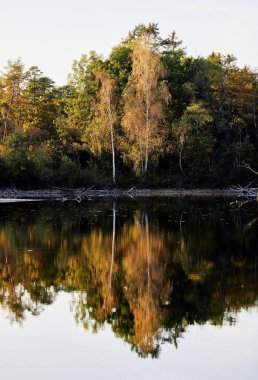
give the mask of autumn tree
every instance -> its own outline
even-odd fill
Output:
[[[244,161],[257,172],[258,122],[258,73],[249,67],[238,67],[235,56],[213,53],[206,58],[189,56],[175,32],[164,38],[160,35],[158,23],[138,24],[111,52],[106,59],[95,52],[91,52],[73,63],[71,74],[63,87],[56,87],[54,82],[43,74],[37,66],[26,69],[20,60],[9,61],[0,76],[0,158],[1,186],[20,185],[25,186],[53,185],[86,186],[90,182],[102,186],[107,185],[110,181],[112,169],[113,183],[117,180],[117,172],[124,181],[123,185],[133,181],[137,185],[137,178],[128,174],[134,171],[139,181],[146,178],[156,165],[149,179],[162,186],[192,184],[202,180],[202,185],[228,185],[238,177],[239,183],[252,180],[247,171],[241,171]],[[178,160],[181,174],[185,176],[178,178]]]
[[[144,34],[133,41],[133,57],[132,72],[124,92],[124,116],[122,121],[125,138],[123,145],[125,157],[133,163],[136,173],[141,172],[145,178],[149,167],[149,162],[155,154],[159,154],[164,140],[164,131],[163,127],[165,119],[165,105],[169,103],[170,97],[166,84],[163,80],[164,72],[164,68],[161,62],[159,53],[154,47],[151,37]]]
[[[22,91],[24,84],[25,77],[24,66],[19,58],[18,60],[14,61],[8,61],[5,71],[2,75],[0,79],[1,89],[1,95],[0,104],[3,123],[3,137],[7,137],[8,133],[16,129],[21,129],[22,125],[22,121],[23,101],[23,95]]]
[[[94,117],[93,124],[92,143],[94,150],[100,151],[104,149],[111,152],[112,156],[112,175],[113,183],[117,182],[116,181],[115,142],[115,125],[117,121],[117,104],[116,87],[116,83],[110,76],[107,71],[103,70],[97,73],[97,78],[99,79],[101,88],[100,89],[98,97],[94,107],[95,119]]]

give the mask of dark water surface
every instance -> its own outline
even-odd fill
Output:
[[[258,379],[258,247],[257,203],[235,204],[229,200],[215,199],[188,199],[96,201],[79,204],[65,203],[4,204],[0,205],[0,377],[5,380],[60,379],[185,379]]]

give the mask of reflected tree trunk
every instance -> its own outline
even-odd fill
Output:
[[[113,299],[112,288],[112,280],[114,268],[115,250],[116,230],[116,204],[114,201],[113,206],[113,219],[112,238],[111,253],[111,257],[110,268],[108,276],[108,282],[106,291],[104,299],[104,303],[103,306],[106,312],[107,312],[113,302],[112,299]]]
[[[146,238],[146,242],[147,260],[147,285],[148,305],[147,304],[148,319],[150,316],[150,309],[149,305],[150,299],[150,283],[151,279],[150,268],[150,247],[149,230],[149,226],[148,215],[146,211],[145,212],[144,216],[145,220],[145,224]]]
[[[10,267],[8,260],[8,257],[6,252],[4,253],[5,255],[5,263],[7,270],[9,276],[11,281],[13,291],[14,293],[15,289],[13,278]]]
[[[112,241],[112,249],[110,269],[109,278],[109,282],[110,290],[111,292],[112,282],[113,269],[114,263],[115,247],[116,229],[116,204],[114,201],[113,206],[113,224]]]

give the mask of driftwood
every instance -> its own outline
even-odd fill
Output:
[[[244,161],[242,167],[250,171],[256,175],[258,175],[258,172],[251,168],[251,166],[245,162]]]
[[[233,193],[231,194],[240,197],[257,198],[258,196],[258,188],[256,187],[252,187],[252,183],[250,183],[250,184],[244,187],[240,186],[241,185],[235,186],[233,186],[228,190]]]
[[[36,200],[55,200],[63,202],[70,201],[80,202],[83,200],[98,198],[113,198],[126,197],[130,198],[145,197],[182,197],[186,196],[191,197],[191,196],[198,197],[212,197],[220,196],[236,198],[241,197],[247,199],[257,199],[258,193],[258,189],[253,187],[249,184],[247,187],[236,186],[226,189],[193,189],[193,190],[173,188],[163,189],[137,189],[134,187],[127,189],[109,188],[103,189],[97,189],[93,186],[86,188],[75,188],[77,189],[68,188],[52,187],[48,189],[36,190],[19,190],[15,188],[7,189],[0,189],[0,202],[14,201],[17,200],[21,201]]]
[[[69,188],[51,187],[50,189],[34,190],[19,190],[15,188],[8,188],[0,189],[0,201],[4,202],[17,200],[21,201],[32,200],[44,200],[48,199],[61,201],[63,202],[68,201],[74,201],[81,202],[82,200],[103,197],[131,197],[131,198],[135,196],[135,188],[133,187],[129,189],[119,189],[115,188],[111,189],[94,189],[95,185],[87,188],[77,188],[75,189]]]

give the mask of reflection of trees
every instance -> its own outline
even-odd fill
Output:
[[[72,306],[77,322],[96,331],[105,323],[109,323],[115,334],[125,340],[142,356],[148,355],[157,356],[162,342],[170,342],[176,345],[189,324],[210,322],[215,325],[226,323],[235,324],[236,314],[239,310],[253,306],[257,299],[257,259],[255,255],[257,242],[256,233],[253,229],[242,231],[245,215],[233,213],[222,216],[230,221],[227,227],[219,222],[219,207],[215,206],[207,212],[198,206],[191,209],[191,213],[181,212],[187,205],[175,206],[171,204],[165,211],[160,208],[155,212],[156,204],[148,204],[148,214],[144,205],[140,205],[136,213],[130,213],[123,223],[119,208],[114,202],[111,211],[106,204],[93,205],[89,208],[71,206],[65,209],[45,208],[32,212],[10,213],[10,218],[0,222],[0,303],[8,313],[12,321],[22,322],[27,312],[36,315],[43,311],[44,305],[53,303],[58,290],[71,291],[72,299]],[[173,223],[168,224],[166,216],[170,212]]]
[[[130,310],[134,318],[134,335],[130,341],[144,353],[152,353],[157,351],[157,345],[156,334],[158,333],[162,319],[162,304],[166,303],[170,296],[172,286],[170,280],[166,277],[169,259],[167,242],[163,233],[157,229],[150,233],[148,215],[144,211],[143,221],[136,217],[133,225],[125,225],[122,231],[120,241],[120,248],[124,254],[123,264],[125,297],[129,304]]]
[[[42,310],[42,305],[52,303],[54,299],[55,293],[52,288],[41,281],[40,270],[40,261],[30,256],[26,253],[24,253],[23,260],[22,262],[14,257],[7,254],[5,250],[2,250],[3,254],[1,255],[0,270],[1,285],[0,290],[0,301],[4,309],[8,310],[11,321],[22,322],[25,316],[25,312],[27,311],[34,315],[38,315]]]
[[[116,245],[116,206],[114,202],[112,210],[112,230],[105,233],[100,229],[96,228],[89,234],[81,239],[81,254],[72,260],[68,260],[68,265],[67,276],[76,289],[82,291],[74,297],[77,299],[77,306],[75,306],[76,320],[83,323],[86,326],[93,325],[95,330],[104,322],[106,318],[110,318],[117,302],[116,297],[115,287],[117,272],[117,263],[115,259]]]

